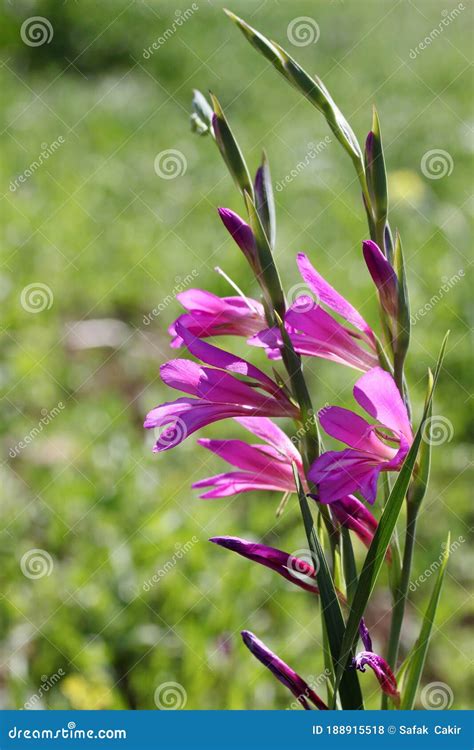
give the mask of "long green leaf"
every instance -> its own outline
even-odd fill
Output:
[[[344,634],[345,626],[337,595],[324,553],[314,526],[312,515],[295,465],[293,465],[294,476],[307,537],[316,572],[316,578],[319,589],[323,616],[335,671]],[[339,685],[339,692],[343,709],[363,709],[363,700],[356,670],[345,668],[342,674]],[[346,663],[346,667],[350,665],[349,654]]]
[[[415,465],[422,438],[423,432],[444,357],[448,334],[446,334],[442,344],[430,391],[426,402],[422,418],[413,442],[388,499],[370,547],[366,556],[352,604],[339,657],[336,676],[336,687],[342,678],[347,662],[356,640],[360,621],[364,614],[365,609],[384,561],[385,557],[409,484]]]
[[[446,544],[443,554],[443,558],[438,573],[435,585],[425,613],[419,637],[416,642],[410,654],[407,658],[408,663],[406,668],[400,708],[404,710],[411,710],[416,696],[419,683],[422,673],[431,636],[432,629],[440,597],[443,582],[450,551],[450,534],[448,533]]]
[[[303,94],[324,116],[334,134],[354,161],[364,168],[361,150],[356,137],[349,124],[335,103],[321,80],[308,74],[280,45],[266,37],[229,10],[223,9],[229,18],[237,25],[248,40],[266,59],[270,61],[289,83]]]

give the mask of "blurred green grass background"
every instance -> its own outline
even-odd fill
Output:
[[[168,681],[185,689],[188,709],[288,708],[290,697],[241,645],[239,630],[251,628],[307,679],[324,671],[317,605],[272,574],[206,542],[215,533],[263,539],[290,552],[306,546],[295,502],[276,521],[277,496],[248,494],[226,501],[204,502],[189,488],[192,481],[221,469],[222,464],[197,447],[193,436],[173,452],[158,457],[151,454],[152,437],[141,428],[144,415],[155,404],[175,397],[158,381],[157,368],[170,354],[165,329],[180,311],[174,293],[189,273],[196,285],[224,295],[233,292],[212,270],[217,263],[248,293],[256,293],[244,262],[215,214],[218,204],[241,210],[233,185],[211,141],[191,134],[188,120],[192,87],[218,94],[254,170],[265,146],[277,184],[329,133],[323,119],[258,56],[221,12],[223,3],[202,1],[179,27],[175,22],[189,7],[168,2],[21,2],[1,8],[3,256],[0,290],[2,301],[2,503],[0,627],[0,707],[20,708],[43,688],[36,708],[155,708],[155,690]],[[362,142],[370,126],[372,104],[376,103],[382,124],[391,191],[391,224],[401,229],[414,314],[437,293],[441,300],[414,325],[408,372],[416,416],[420,414],[427,366],[433,366],[443,334],[451,328],[449,351],[434,411],[452,423],[452,439],[434,450],[432,482],[421,518],[413,574],[415,578],[438,559],[447,530],[467,541],[472,518],[469,468],[469,389],[472,373],[468,328],[472,290],[467,280],[472,212],[472,79],[469,73],[471,8],[465,8],[421,54],[409,55],[446,15],[445,0],[265,3],[236,2],[230,7],[290,50],[308,70],[321,76]],[[316,267],[376,325],[375,298],[359,251],[367,230],[351,163],[334,141],[276,195],[278,210],[278,259],[287,289],[299,282],[294,259],[297,251],[307,251]],[[453,708],[468,707],[469,593],[472,564],[468,543],[461,542],[450,563],[423,684],[441,680],[453,691]],[[313,359],[308,365],[315,402],[350,405],[355,372]],[[379,649],[387,638],[390,598],[382,579],[367,615]],[[414,642],[434,577],[412,593],[403,635],[403,652]],[[287,40],[288,23],[300,15],[314,18],[321,29],[318,43],[298,48]],[[50,43],[34,47],[21,42],[21,25],[29,16],[47,17],[55,31]],[[172,180],[161,179],[153,168],[157,153],[177,148],[185,156],[186,173]],[[54,565],[51,574],[35,580],[24,576],[19,561],[34,547],[48,552]],[[52,289],[52,306],[35,315],[20,304],[23,288],[38,281]],[[420,169],[424,153],[441,148],[452,157],[452,174],[429,180]],[[65,142],[15,191],[10,187],[46,146],[59,138]],[[107,346],[92,346],[96,334],[75,327],[78,321],[105,319]],[[55,406],[60,411],[14,459],[11,452]],[[370,674],[360,676],[372,707],[378,706],[376,683]],[[176,31],[148,58],[142,53],[170,27]],[[236,428],[223,424],[206,430],[206,435],[227,435]],[[465,275],[445,294],[438,290],[459,270]],[[168,563],[169,572],[147,590],[146,582]],[[161,304],[161,311],[148,326],[143,319]],[[232,341],[232,347],[244,354],[245,343]]]

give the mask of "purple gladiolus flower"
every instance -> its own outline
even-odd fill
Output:
[[[285,317],[285,324],[295,350],[301,355],[321,357],[366,372],[378,364],[374,332],[354,307],[341,295],[314,269],[306,255],[298,253],[297,262],[301,274],[314,297],[304,295],[297,298],[287,311]],[[277,328],[271,328],[256,334],[248,343],[265,347],[269,358],[274,359],[280,358],[281,336]],[[322,308],[323,304],[342,318],[350,327],[343,325]]]
[[[391,318],[396,319],[398,312],[398,280],[395,271],[377,244],[371,240],[363,241],[363,253],[366,264],[379,293],[382,306]]]
[[[372,669],[381,687],[383,692],[391,697],[398,706],[400,697],[398,690],[396,679],[391,669],[386,661],[380,656],[370,651],[364,651],[357,654],[353,661],[353,666],[361,672],[366,672],[365,667],[368,666]]]
[[[359,404],[378,424],[372,425],[361,417],[349,410],[334,406],[326,408],[320,412],[320,424],[329,435],[346,443],[351,448],[340,451],[329,451],[320,456],[313,464],[307,476],[319,486],[319,501],[326,503],[331,503],[357,491],[370,503],[375,503],[378,477],[381,471],[399,471],[413,441],[413,436],[407,411],[392,376],[377,366],[361,377],[354,386],[353,394]]]
[[[255,273],[259,273],[259,265],[255,238],[251,228],[238,214],[227,208],[218,208],[219,215],[226,228],[244,254],[247,260]]]
[[[292,460],[302,471],[302,460],[298,451],[286,434],[269,419],[262,417],[236,418],[236,421],[252,433],[265,440],[266,444],[248,444],[240,440],[219,440],[199,439],[199,444],[218,455],[232,465],[238,467],[239,471],[227,472],[203,479],[193,484],[193,488],[213,488],[201,495],[202,499],[226,497],[253,490],[267,490],[287,492],[295,492],[295,487],[292,466]]]
[[[212,537],[209,541],[236,552],[245,558],[263,565],[273,570],[286,579],[307,591],[319,594],[319,588],[299,576],[305,576],[316,579],[316,572],[313,566],[305,560],[298,558],[283,551],[266,545],[231,536],[222,537]]]
[[[147,415],[144,426],[149,429],[158,427],[162,431],[154,447],[154,453],[167,450],[177,445],[198,429],[216,421],[237,416],[283,416],[297,418],[300,411],[288,398],[284,391],[267,375],[247,361],[196,338],[178,323],[175,330],[183,340],[190,352],[211,367],[202,366],[190,360],[182,359],[171,360],[160,368],[162,380],[168,385],[189,394],[193,398],[185,397],[157,406]]]
[[[328,710],[328,708],[322,700],[302,678],[273,652],[259,639],[254,634],[249,631],[244,630],[241,634],[244,642],[247,647],[258,660],[271,671],[280,682],[288,688],[306,710],[310,710],[309,700],[320,710]]]
[[[180,316],[169,328],[169,333],[173,337],[171,345],[174,349],[183,345],[184,341],[177,333],[175,324],[180,324],[197,338],[205,338],[217,335],[225,335],[250,336],[262,329],[265,325],[265,317],[263,305],[255,300],[235,296],[222,298],[207,291],[196,289],[190,289],[177,295],[179,301],[188,312]]]

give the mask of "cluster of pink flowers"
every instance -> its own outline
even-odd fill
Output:
[[[288,389],[248,361],[203,340],[221,335],[245,336],[249,345],[264,347],[269,360],[279,360],[283,346],[281,329],[268,327],[262,303],[246,297],[220,297],[199,289],[190,289],[177,296],[186,311],[170,327],[173,349],[184,347],[201,362],[183,358],[172,359],[160,367],[163,383],[187,395],[155,407],[146,417],[145,428],[159,430],[154,452],[172,449],[197,430],[219,420],[231,418],[262,442],[249,443],[242,439],[199,439],[197,443],[226,461],[233,469],[198,481],[192,486],[205,492],[200,496],[210,500],[258,490],[294,493],[293,464],[304,478],[303,460],[295,444],[273,420],[280,417],[300,420],[300,412]],[[407,409],[390,372],[379,366],[376,336],[361,314],[318,273],[305,254],[298,255],[297,264],[309,294],[298,297],[286,311],[284,325],[296,353],[304,357],[321,357],[363,372],[352,390],[357,404],[369,415],[370,421],[352,411],[336,406],[325,407],[317,416],[325,433],[349,446],[341,450],[324,452],[314,461],[302,482],[311,499],[330,506],[333,521],[351,531],[368,547],[378,524],[362,500],[374,504],[380,472],[398,472],[414,438]],[[305,582],[293,574],[291,557],[285,552],[232,537],[218,537],[210,540],[271,568],[304,589],[317,594],[314,571],[301,560],[295,562],[308,578]],[[374,241],[363,242],[364,259],[389,315],[396,315],[397,281],[389,262]],[[221,219],[253,267],[256,263],[255,238],[249,225],[230,209],[219,209]],[[366,664],[373,669],[383,690],[396,699],[398,695],[393,674],[385,661],[371,651],[370,637],[365,650],[354,658],[354,666],[364,672]],[[286,664],[264,655],[269,651],[251,634],[245,632],[244,641],[267,666],[273,665],[282,679]],[[286,674],[285,678],[293,691],[302,687]],[[318,697],[314,701],[319,708],[326,707]]]
[[[312,596],[321,597],[322,632],[331,675],[327,702],[332,708],[359,709],[364,707],[359,677],[353,670],[372,670],[382,690],[382,706],[413,706],[422,668],[414,665],[400,697],[395,676],[414,548],[417,515],[429,481],[430,449],[420,450],[444,353],[444,340],[434,375],[430,374],[422,419],[415,434],[412,429],[405,366],[410,340],[410,308],[400,235],[391,231],[388,214],[388,188],[379,119],[375,109],[364,149],[322,82],[306,72],[288,52],[232,13],[225,11],[255,49],[320,112],[355,166],[371,239],[363,241],[361,257],[380,312],[380,338],[361,313],[318,272],[308,256],[300,252],[295,259],[305,293],[287,301],[276,262],[276,210],[268,161],[265,152],[254,179],[218,99],[211,94],[212,106],[199,91],[194,91],[192,127],[200,135],[208,135],[215,143],[245,205],[246,220],[228,208],[217,209],[223,225],[242,252],[261,293],[257,300],[249,297],[228,279],[238,295],[223,297],[193,288],[177,296],[185,311],[169,328],[173,350],[186,349],[195,359],[175,358],[161,366],[162,381],[184,395],[156,407],[148,414],[144,426],[157,432],[155,453],[173,449],[193,433],[214,422],[231,419],[246,432],[241,438],[218,439],[200,438],[197,443],[229,464],[221,473],[201,478],[193,485],[207,501],[263,490],[283,494],[277,515],[296,492],[312,563],[259,542],[232,536],[215,536],[209,541],[271,570]],[[326,404],[316,415],[304,368],[306,358],[321,358],[358,372],[353,389],[354,410]],[[248,649],[293,693],[304,708],[327,709],[326,704],[298,674],[247,629],[241,634]],[[387,565],[393,604],[385,658],[375,653],[363,615],[383,564]],[[271,367],[262,370],[249,361],[215,345],[218,336],[238,336],[264,352]],[[395,532],[404,500],[407,517],[402,560]],[[352,543],[355,538],[369,549],[360,571]],[[342,444],[339,450],[324,450],[321,432]],[[376,504],[381,484],[386,505],[382,517]],[[297,432],[290,438],[284,428],[291,419]],[[390,473],[399,473],[391,487]],[[357,654],[356,639],[363,645]]]

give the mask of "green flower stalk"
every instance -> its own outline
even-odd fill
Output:
[[[245,257],[261,289],[263,303],[249,298],[230,280],[239,297],[220,297],[196,288],[179,295],[186,312],[170,326],[173,348],[184,347],[201,362],[182,358],[169,361],[160,368],[163,382],[186,395],[155,407],[146,417],[145,428],[161,430],[153,451],[160,453],[175,447],[201,427],[231,418],[266,442],[252,446],[240,440],[202,440],[198,441],[239,470],[201,479],[195,488],[208,488],[203,497],[215,499],[254,490],[284,491],[286,497],[296,491],[312,562],[259,543],[228,536],[214,537],[212,541],[274,571],[311,594],[320,594],[324,661],[329,674],[328,701],[333,708],[364,709],[361,683],[367,666],[373,671],[384,694],[382,707],[412,707],[426,654],[442,582],[441,575],[433,593],[416,647],[399,675],[407,680],[402,693],[395,674],[411,572],[418,513],[427,489],[430,470],[430,440],[424,440],[446,344],[444,340],[434,375],[429,374],[425,408],[417,430],[412,423],[404,368],[410,341],[410,313],[402,245],[398,233],[393,238],[388,221],[388,187],[379,119],[375,110],[363,154],[353,131],[321,81],[312,77],[281,47],[226,10],[253,46],[268,59],[281,75],[319,110],[355,165],[362,192],[371,239],[363,242],[363,255],[378,294],[383,343],[355,307],[321,276],[303,252],[296,261],[309,292],[287,304],[276,261],[276,215],[269,164],[265,153],[254,180],[219,100],[211,93],[212,107],[200,92],[194,91],[191,125],[196,134],[212,136],[244,202],[246,221],[228,208],[219,208],[219,216]],[[353,388],[354,399],[367,416],[327,403],[316,417],[303,368],[303,357],[321,357],[362,372]],[[393,604],[387,659],[372,650],[372,642],[363,617],[383,565],[388,565]],[[247,344],[264,348],[268,359],[283,363],[287,380],[274,369],[273,378],[247,360],[203,340],[221,335],[248,336]],[[245,645],[297,696],[307,684],[251,634],[244,632]],[[380,476],[385,476],[383,512],[379,522],[361,502],[376,503]],[[279,417],[294,419],[300,450],[272,420]],[[408,511],[402,561],[396,540],[397,525],[404,502]],[[345,444],[344,450],[322,451],[318,421],[329,436]],[[369,550],[359,571],[350,534],[355,532]],[[316,501],[317,520],[315,525],[308,498]],[[391,489],[387,472],[398,474]],[[310,580],[295,578],[294,566]],[[312,701],[318,708],[327,707],[313,696]],[[350,609],[345,619],[340,602]],[[356,649],[360,637],[364,650]]]

